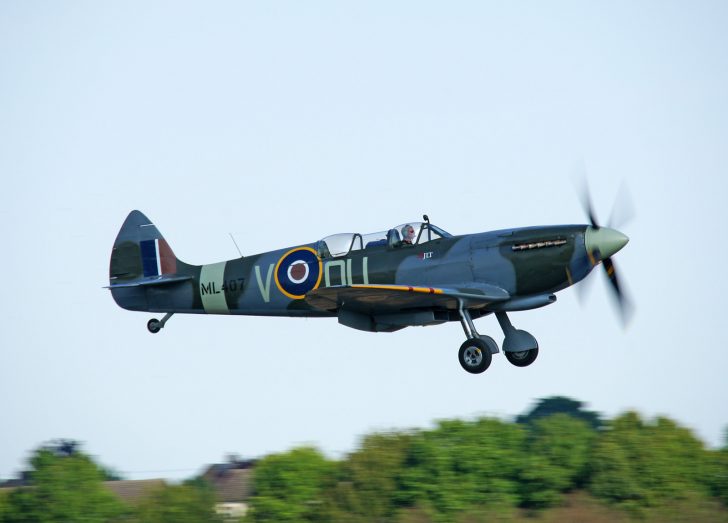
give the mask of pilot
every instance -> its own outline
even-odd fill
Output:
[[[403,239],[402,242],[403,245],[412,245],[415,239],[415,231],[412,225],[407,224],[401,228],[401,234]]]

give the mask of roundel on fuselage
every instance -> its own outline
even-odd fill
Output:
[[[287,252],[280,258],[275,268],[274,275],[276,286],[286,296],[292,299],[303,299],[306,293],[318,287],[321,281],[322,273],[322,264],[314,249],[307,247],[298,247]]]

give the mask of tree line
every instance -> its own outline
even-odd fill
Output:
[[[105,481],[120,479],[118,475],[94,462],[92,458],[81,452],[79,443],[70,441],[59,441],[44,445],[35,451],[29,461],[30,469],[22,473],[22,485],[0,495],[0,523],[159,523],[168,522],[191,523],[220,522],[214,511],[215,497],[209,486],[198,480],[191,480],[179,485],[164,485],[154,489],[138,503],[132,506],[124,503],[105,487]]]
[[[329,461],[315,448],[301,448],[264,458],[255,468],[255,494],[251,499],[251,522],[311,521],[387,522],[392,521],[465,521],[479,515],[513,514],[513,509],[540,510],[559,504],[567,492],[582,488],[598,499],[638,517],[653,509],[676,503],[697,504],[713,497],[728,505],[728,449],[710,450],[690,431],[664,416],[645,421],[637,412],[627,412],[603,423],[597,414],[583,409],[581,402],[559,397],[542,400],[530,414],[511,422],[490,418],[439,421],[434,429],[367,435],[358,449],[339,462]]]
[[[632,411],[607,420],[583,408],[583,403],[567,398],[543,398],[528,414],[511,421],[485,417],[473,420],[442,420],[431,429],[366,434],[356,450],[340,460],[331,460],[314,447],[302,447],[260,458],[253,471],[253,492],[245,522],[425,522],[484,521],[495,516],[506,517],[519,511],[534,514],[560,504],[568,492],[582,490],[604,503],[639,518],[666,507],[698,505],[705,502],[728,504],[728,448],[708,449],[690,430],[663,416],[649,421]],[[135,506],[126,506],[102,487],[107,472],[80,451],[44,446],[36,451],[30,461],[28,476],[32,488],[17,489],[0,500],[0,523],[80,521],[93,522],[216,522],[214,492],[199,479],[158,489]]]

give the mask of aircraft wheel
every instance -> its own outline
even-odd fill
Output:
[[[464,370],[470,373],[476,374],[484,372],[489,366],[492,360],[492,355],[490,349],[484,341],[478,338],[474,338],[465,341],[461,346],[458,354],[460,363]]]
[[[158,333],[161,329],[161,322],[155,318],[154,319],[150,319],[147,324],[147,328],[150,333]]]
[[[537,346],[536,348],[528,350],[516,352],[505,352],[505,355],[509,362],[515,366],[520,367],[525,367],[529,365],[535,361],[538,355],[539,348]]]

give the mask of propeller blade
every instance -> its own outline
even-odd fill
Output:
[[[600,227],[592,204],[589,187],[586,174],[586,166],[583,160],[581,160],[576,167],[575,172],[574,183],[576,187],[580,202],[585,213],[588,216],[590,224],[597,229]]]
[[[605,258],[602,263],[608,278],[614,291],[618,297],[621,297],[622,293],[616,273],[614,263],[611,258]]]
[[[619,190],[615,199],[611,214],[608,223],[608,227],[618,229],[622,228],[632,220],[635,216],[635,210],[632,198],[625,182],[622,182]]]
[[[586,277],[579,282],[574,286],[575,288],[577,300],[580,306],[585,306],[588,297],[591,292],[595,278],[591,277]]]
[[[614,263],[611,258],[605,258],[602,263],[603,266],[612,290],[612,294],[615,300],[623,327],[626,327],[633,314],[634,309],[632,303],[627,294],[624,288],[620,283]]]
[[[590,223],[596,230],[600,227],[597,220],[592,208],[590,202],[588,202],[589,206],[587,209],[587,213],[590,221]]]
[[[595,213],[587,183],[585,181],[580,195],[580,197],[582,206],[589,219],[590,224],[596,229],[600,227]]]
[[[585,237],[588,261],[594,267],[601,262],[608,280],[612,296],[623,327],[627,326],[634,312],[634,308],[628,292],[618,276],[611,256],[622,248],[629,239],[615,228],[625,225],[635,216],[634,207],[625,183],[621,184],[606,228],[600,225],[593,206],[586,174],[586,166],[583,160],[576,167],[573,181],[583,209],[589,220],[591,227],[587,229]],[[578,283],[576,289],[578,301],[583,304],[588,290],[587,278]]]

